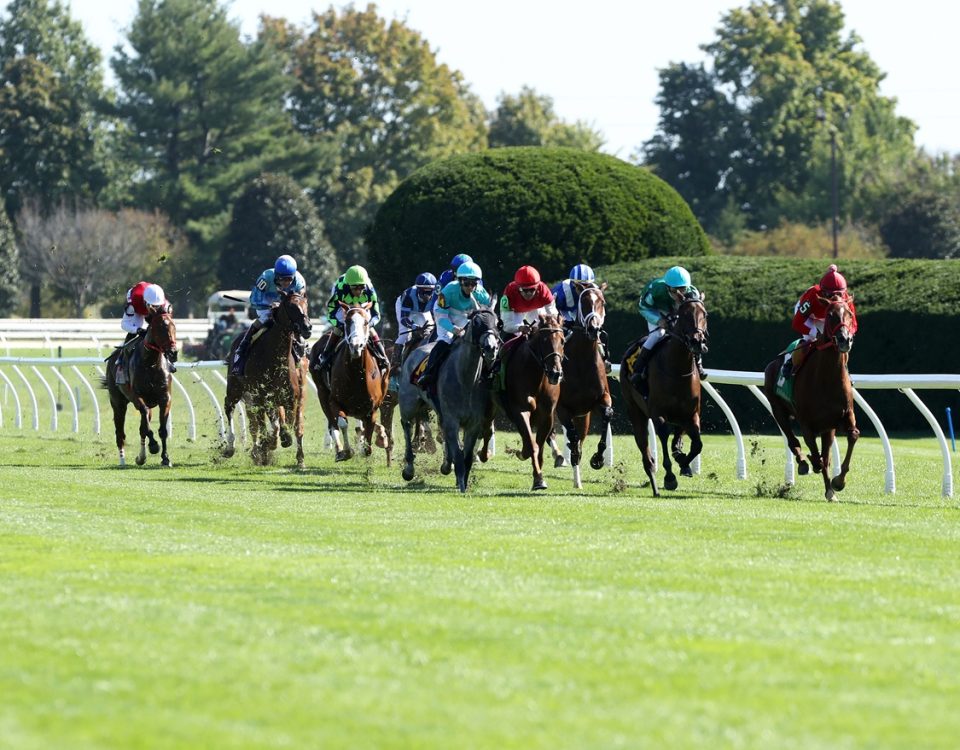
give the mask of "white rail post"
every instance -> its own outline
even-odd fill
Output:
[[[54,374],[65,388],[71,403],[73,415],[72,430],[75,434],[79,432],[79,425],[78,404],[71,387],[67,380],[62,375],[57,367],[52,367]]]
[[[5,387],[12,395],[15,406],[15,420],[14,424],[17,429],[22,429],[22,409],[19,396],[12,382],[3,370],[0,368],[0,378],[5,382]]]
[[[71,365],[71,368],[85,386],[93,404],[94,426],[95,435],[100,435],[101,431],[100,410],[100,406],[95,391],[89,381],[82,373],[76,365]]]
[[[211,401],[217,414],[219,436],[222,440],[226,435],[225,424],[225,420],[223,412],[217,397],[209,386],[204,380],[196,368],[192,373],[195,381],[204,389]]]
[[[919,399],[911,388],[902,388],[900,389],[923,415],[933,430],[940,444],[943,461],[942,496],[947,497],[953,497],[952,467],[949,448],[943,432],[936,419],[923,402]]]
[[[32,426],[35,431],[39,431],[39,413],[37,400],[33,389],[26,377],[17,365],[12,365],[12,369],[16,372],[26,387],[33,409],[33,415]]]
[[[171,380],[185,400],[186,402],[189,414],[188,437],[188,441],[194,441],[196,437],[196,422],[194,406],[188,392],[175,376],[171,376]],[[173,412],[171,408],[168,418],[167,431],[169,436],[173,434],[172,423],[172,416]]]
[[[780,433],[784,441],[786,456],[784,475],[785,484],[790,485],[795,484],[795,471],[794,458],[786,436],[781,430]],[[754,395],[766,408],[772,417],[772,408],[767,398],[756,385],[751,384],[746,386]]]
[[[732,410],[712,384],[703,380],[700,385],[720,407],[727,419],[733,432],[737,446],[737,455],[735,472],[737,479],[745,479],[747,476],[747,468],[745,447],[741,429]]]

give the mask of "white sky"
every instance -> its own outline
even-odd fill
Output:
[[[487,0],[460,4],[454,0],[381,0],[376,3],[380,16],[401,18],[425,38],[442,62],[459,71],[488,108],[494,108],[499,93],[516,94],[524,84],[553,99],[557,115],[567,122],[583,121],[605,134],[608,152],[626,158],[656,131],[658,109],[653,102],[658,90],[658,70],[673,62],[694,62],[704,59],[699,46],[713,41],[721,16],[731,8],[747,6],[749,0],[595,0],[575,3],[568,0]],[[909,4],[863,0],[841,0],[847,31],[854,30],[863,40],[863,48],[887,75],[880,91],[898,100],[897,112],[918,124],[916,143],[931,152],[960,153],[960,78],[954,58],[960,24],[960,4],[937,0],[912,0]],[[108,58],[135,14],[136,0],[68,0],[73,15]],[[294,0],[233,0],[228,7],[246,35],[255,35],[259,15],[264,12],[301,24],[309,20],[312,9],[325,9],[331,4]]]

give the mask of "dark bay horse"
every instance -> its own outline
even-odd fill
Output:
[[[488,375],[500,351],[499,322],[496,313],[489,307],[480,307],[469,314],[467,324],[459,336],[452,342],[449,354],[440,366],[436,382],[436,405],[444,443],[445,457],[441,472],[448,475],[452,464],[460,492],[466,491],[478,441],[484,440],[478,456],[483,463],[489,457],[489,443],[493,430],[494,406]],[[399,399],[405,443],[403,478],[409,482],[414,476],[413,429],[416,419],[424,416],[429,403],[427,395],[409,380],[413,370],[430,353],[433,343],[413,351],[404,366],[401,374]]]
[[[601,416],[600,439],[596,453],[590,459],[591,468],[598,469],[603,467],[603,455],[606,449],[606,433],[613,415],[612,402],[602,352],[601,332],[605,317],[604,284],[599,287],[590,283],[576,283],[573,288],[578,294],[577,319],[568,329],[564,350],[565,360],[559,398],[556,409],[557,417],[566,431],[574,477],[574,488],[582,488],[580,465],[583,443],[590,429],[591,414],[596,410]]]
[[[266,464],[278,446],[289,447],[293,442],[289,429],[291,420],[297,444],[297,468],[304,468],[303,436],[304,428],[304,406],[307,388],[307,365],[304,357],[297,354],[295,343],[299,337],[309,338],[312,332],[306,296],[298,293],[281,294],[280,302],[272,309],[272,325],[263,329],[258,340],[252,343],[243,376],[228,374],[224,408],[227,432],[223,455],[230,458],[235,453],[232,414],[238,402],[243,399],[249,418],[252,461],[258,465]],[[226,362],[232,362],[240,337],[234,342]]]
[[[378,363],[369,346],[371,330],[370,324],[372,303],[350,306],[341,302],[344,313],[344,340],[337,348],[327,372],[318,370],[316,364],[325,347],[326,337],[321,338],[312,349],[310,371],[317,389],[318,399],[327,418],[329,432],[336,450],[336,461],[349,460],[353,455],[346,426],[348,417],[353,417],[361,421],[364,455],[371,455],[375,431],[377,444],[386,450],[388,466],[390,464],[392,447],[384,429],[378,422],[378,411],[387,393],[389,381],[389,370],[382,374]]]
[[[547,489],[547,485],[543,477],[543,447],[553,430],[556,409],[564,376],[563,365],[566,334],[560,316],[541,316],[536,325],[506,352],[505,388],[501,395],[500,404],[505,414],[519,431],[522,441],[522,449],[518,456],[521,460],[530,459],[533,473],[533,490]]]
[[[692,476],[691,463],[702,450],[700,427],[701,386],[696,364],[697,357],[707,351],[707,316],[703,295],[688,294],[680,305],[675,320],[667,331],[664,341],[655,346],[648,368],[649,395],[645,400],[629,380],[635,353],[643,338],[628,346],[621,365],[620,376],[621,388],[637,446],[641,450],[644,469],[650,481],[654,496],[659,497],[654,465],[649,446],[648,419],[653,421],[656,433],[661,442],[665,474],[664,485],[667,490],[675,490],[679,484],[670,460],[671,453],[679,465],[681,476]],[[682,452],[682,437],[685,432],[690,438],[690,451],[685,456]],[[673,438],[668,452],[667,441],[671,434],[673,424]]]
[[[770,403],[774,418],[787,439],[789,447],[797,462],[799,474],[806,475],[809,469],[791,425],[791,416],[797,421],[801,429],[814,470],[822,474],[827,501],[834,501],[836,492],[844,489],[853,449],[860,433],[856,425],[852,388],[847,367],[848,360],[854,337],[850,329],[853,315],[845,300],[829,300],[823,333],[813,345],[801,367],[793,373],[793,403],[777,393],[777,383],[783,361],[782,356],[769,363],[764,372],[764,391]],[[831,479],[829,475],[830,451],[838,429],[843,429],[847,436],[846,453],[838,475]],[[822,443],[818,451],[817,442],[818,434]]]
[[[170,311],[151,315],[146,333],[133,347],[127,358],[125,369],[126,383],[118,384],[116,380],[117,363],[121,353],[120,347],[107,358],[106,373],[102,382],[109,394],[113,414],[120,466],[126,466],[124,446],[125,440],[124,424],[127,405],[132,404],[140,414],[140,451],[136,459],[137,466],[145,464],[147,440],[151,454],[161,453],[161,466],[171,467],[167,451],[168,421],[171,403],[171,376],[168,359],[176,361],[177,350],[176,327]],[[154,406],[159,409],[159,445],[155,439],[150,423]]]

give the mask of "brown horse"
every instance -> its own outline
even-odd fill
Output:
[[[563,377],[565,333],[560,316],[542,316],[527,334],[522,334],[519,343],[509,345],[505,367],[505,386],[500,398],[501,408],[519,431],[524,446],[518,456],[521,460],[531,459],[533,474],[533,490],[547,489],[547,485],[543,477],[543,447],[552,430]]]
[[[125,466],[125,416],[128,403],[132,404],[140,414],[140,429],[141,447],[135,463],[142,466],[146,460],[146,441],[152,454],[161,453],[161,466],[171,467],[167,451],[168,421],[171,403],[171,373],[168,360],[175,361],[177,356],[176,326],[170,311],[150,316],[146,333],[132,348],[125,363],[126,383],[118,384],[116,380],[117,363],[121,353],[120,347],[107,358],[106,374],[101,382],[108,391],[113,413],[117,446],[119,451],[119,466]],[[153,407],[158,407],[160,420],[158,431],[161,444],[155,440],[150,424]]]
[[[829,300],[823,333],[813,345],[806,359],[794,375],[792,403],[777,393],[777,384],[783,360],[780,356],[765,367],[764,391],[769,401],[774,418],[785,436],[798,465],[798,472],[803,476],[810,471],[790,422],[792,417],[799,423],[814,470],[822,474],[827,501],[834,501],[836,492],[844,489],[853,449],[860,433],[856,425],[852,388],[847,367],[848,360],[854,337],[850,330],[853,315],[845,300]],[[842,428],[847,434],[846,453],[838,475],[831,480],[829,474],[830,452],[837,430]],[[818,434],[822,443],[818,452],[817,444]]]
[[[589,432],[591,413],[597,410],[601,416],[601,435],[597,450],[590,460],[591,468],[602,469],[607,430],[613,415],[612,402],[602,352],[601,332],[605,317],[604,284],[598,287],[594,284],[577,282],[573,287],[578,295],[577,319],[569,329],[565,345],[565,364],[556,414],[566,431],[574,477],[574,488],[581,488],[580,464],[583,443]]]
[[[320,339],[312,349],[310,370],[316,386],[318,398],[327,418],[329,432],[336,450],[336,461],[346,460],[353,457],[346,428],[348,416],[361,420],[364,454],[371,455],[372,438],[376,430],[376,443],[387,451],[387,465],[391,460],[391,445],[384,429],[377,421],[378,411],[387,393],[390,372],[382,373],[378,363],[368,346],[370,338],[371,302],[355,307],[339,302],[344,311],[344,341],[339,345],[327,373],[318,369],[317,362],[325,347],[326,337]]]
[[[238,376],[228,373],[224,409],[227,426],[226,442],[223,451],[224,456],[231,457],[235,453],[232,417],[236,405],[243,399],[249,418],[252,461],[259,466],[269,462],[271,453],[280,445],[288,448],[293,442],[289,430],[291,418],[297,445],[297,468],[304,469],[303,437],[304,427],[304,406],[307,388],[306,360],[297,350],[298,337],[309,338],[312,331],[306,295],[296,293],[281,294],[280,302],[272,309],[272,325],[262,330],[259,340],[253,342],[243,375]],[[239,338],[233,344],[226,362],[233,362]]]
[[[670,453],[679,465],[681,476],[692,476],[691,462],[703,450],[700,430],[701,386],[696,364],[697,357],[707,351],[707,315],[702,296],[691,292],[683,301],[662,342],[655,347],[648,369],[649,396],[645,399],[630,382],[634,354],[645,336],[628,347],[621,364],[620,375],[621,388],[637,446],[641,450],[644,469],[651,483],[654,497],[659,497],[655,468],[649,446],[648,419],[653,421],[656,433],[661,441],[665,473],[664,485],[667,490],[675,490],[679,484],[670,460]],[[685,432],[690,438],[691,444],[689,454],[682,454],[682,437]],[[671,424],[674,428],[669,453],[666,442],[671,434]]]

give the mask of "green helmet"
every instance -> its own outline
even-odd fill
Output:
[[[348,285],[361,285],[370,286],[370,279],[365,267],[358,265],[353,265],[347,269],[344,275],[344,282]]]

